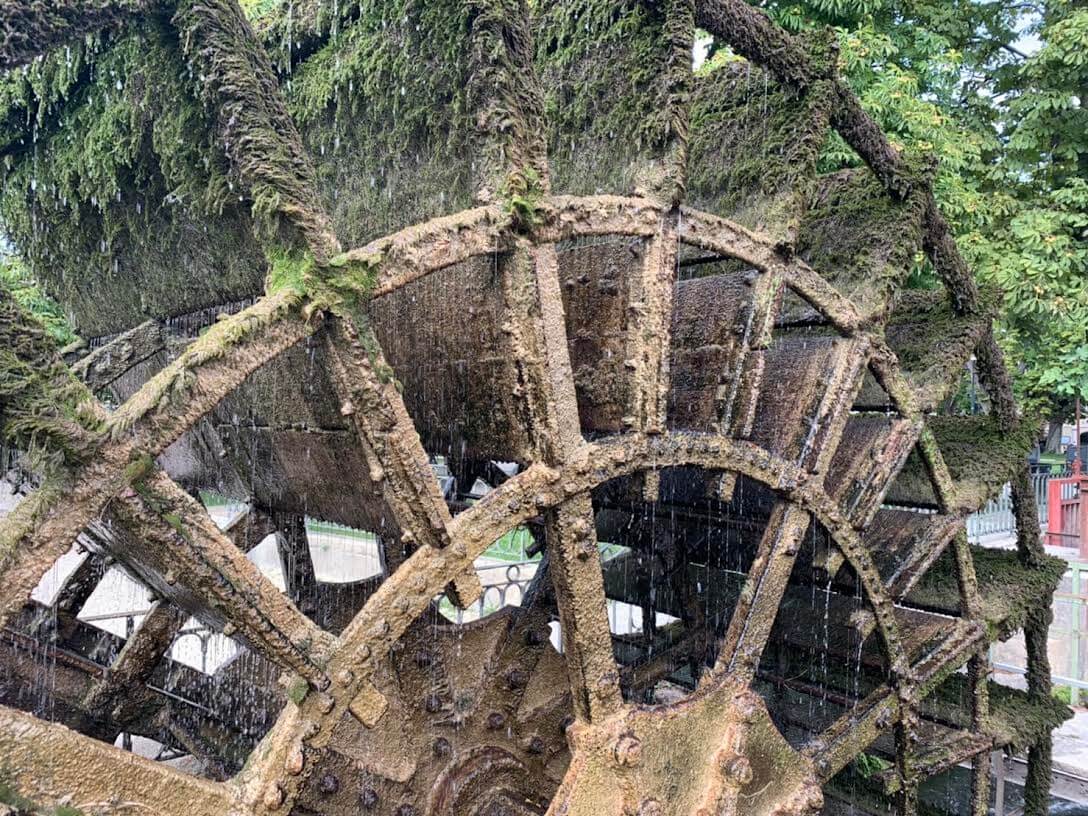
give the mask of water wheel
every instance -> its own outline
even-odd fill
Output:
[[[933,200],[926,171],[899,157],[835,73],[834,49],[824,37],[792,38],[738,0],[534,5],[497,1],[303,11],[250,24],[233,0],[3,9],[8,83],[26,82],[22,64],[47,47],[69,51],[34,63],[65,88],[58,96],[31,82],[43,134],[13,150],[8,218],[16,245],[98,342],[69,368],[45,334],[4,294],[0,419],[34,485],[0,526],[6,636],[0,716],[0,788],[18,812],[56,812],[492,814],[805,814],[854,807],[916,813],[921,782],[973,759],[968,809],[985,814],[991,750],[1031,747],[1034,808],[1047,788],[1049,730],[1064,716],[1046,689],[1045,634],[1050,595],[1061,573],[1026,524],[1016,553],[968,547],[963,520],[1011,478],[1022,519],[1035,517],[1017,470],[1036,430],[1017,416],[990,326],[993,306],[976,290]],[[386,106],[369,113],[336,94],[376,90],[389,67],[349,60],[389,40],[408,54],[451,59],[453,73],[426,61],[447,92],[409,135],[435,155],[400,157],[384,195],[396,205],[371,218],[365,162],[385,148]],[[111,89],[143,113],[126,127],[151,129],[113,202],[32,179],[67,160],[59,146]],[[544,554],[521,604],[460,625],[440,615],[440,598],[471,607],[482,589],[473,564],[495,541],[528,528]],[[110,561],[152,590],[156,603],[107,664],[96,661],[75,615]],[[381,574],[350,585],[317,580],[306,541],[305,514],[372,532],[380,548]],[[184,697],[161,686],[171,644],[189,615],[243,643],[250,658],[221,669],[217,683],[190,671]],[[203,183],[230,183],[213,216],[145,191],[166,189],[189,129],[154,129],[184,103],[187,126],[216,145]],[[1025,627],[1033,663],[1028,693],[990,686],[985,667],[988,644]],[[30,591],[77,539],[92,553],[50,604],[57,622],[47,643]],[[107,745],[121,733],[142,735],[201,759],[201,776]],[[691,72],[696,23],[745,58],[701,77]],[[989,413],[958,416],[952,398],[973,355],[989,392]],[[244,554],[274,532],[290,566],[282,592]],[[203,488],[235,495],[252,511],[222,531],[193,494]],[[816,158],[833,129],[858,153],[859,167],[820,176]],[[439,489],[431,460],[443,454],[463,482],[491,481],[478,501]],[[906,291],[905,279],[922,251],[943,277],[941,289]],[[465,117],[467,142],[435,142],[450,109]],[[53,668],[47,709],[30,693],[43,660]],[[608,603],[639,611],[639,627],[609,626]],[[54,271],[99,254],[84,278]],[[77,232],[65,230],[69,207],[87,210]],[[90,27],[103,29],[97,44],[70,48]]]

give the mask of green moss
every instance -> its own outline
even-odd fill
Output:
[[[827,135],[832,98],[830,83],[817,83],[804,94],[781,87],[763,70],[746,62],[730,63],[698,79],[692,108],[691,170],[688,187],[694,204],[765,232],[784,243],[791,245],[800,226],[800,219],[813,192],[817,158]]]
[[[301,296],[306,294],[308,284],[313,272],[314,262],[312,256],[279,248],[268,251],[269,267],[265,289],[268,294],[286,290]]]
[[[564,3],[534,3],[533,8],[537,67],[544,92],[544,112],[549,128],[549,154],[552,160],[553,187],[562,192],[585,194],[601,191],[626,192],[648,180],[643,177],[647,164],[664,159],[677,134],[678,91],[670,65],[690,75],[690,55],[686,65],[674,66],[678,40],[689,40],[694,32],[669,29],[670,9],[682,18],[681,2],[648,3],[637,0],[576,0]]]
[[[301,705],[305,699],[309,692],[309,684],[304,678],[296,677],[289,686],[287,692],[288,699],[296,705]]]
[[[983,618],[995,636],[1003,640],[1024,627],[1035,608],[1048,609],[1052,595],[1068,566],[1061,558],[1047,557],[1039,566],[1025,567],[1016,552],[972,546],[971,551],[982,603]],[[947,549],[908,595],[909,603],[955,615],[959,607],[959,588],[954,554]]]
[[[251,294],[252,269],[259,268],[259,258],[213,127],[192,92],[193,81],[174,32],[164,21],[152,21],[126,36],[104,41],[99,49],[82,46],[49,57],[26,68],[8,72],[0,82],[0,100],[6,100],[12,140],[3,168],[0,213],[9,235],[51,295],[65,304],[81,331],[97,336],[137,323],[149,313],[165,316]],[[211,239],[201,222],[221,217],[236,224]],[[178,261],[187,273],[187,287],[177,287]]]
[[[129,485],[134,485],[146,479],[152,472],[154,468],[154,461],[150,455],[143,453],[133,459],[126,467],[124,473],[124,479]]]
[[[92,409],[93,399],[85,387],[75,379],[57,355],[55,342],[44,325],[20,306],[5,288],[0,287],[0,437],[28,454],[35,469],[44,470],[84,462],[93,452],[103,428],[100,420]]]
[[[520,231],[529,231],[539,223],[538,209],[544,193],[539,173],[532,166],[511,174],[501,192],[504,211],[510,216],[514,229]]]

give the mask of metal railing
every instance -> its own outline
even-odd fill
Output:
[[[1016,523],[1013,511],[1010,485],[1005,483],[999,495],[989,502],[979,511],[967,517],[967,532],[969,540],[977,542],[988,536],[1001,535],[1014,535],[1016,531]],[[1047,522],[1047,485],[1052,478],[1058,478],[1063,474],[1054,474],[1047,472],[1031,473],[1031,481],[1037,504],[1040,527],[1045,529]]]

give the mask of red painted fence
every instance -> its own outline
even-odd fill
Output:
[[[1046,543],[1051,545],[1078,548],[1081,559],[1088,559],[1088,476],[1081,474],[1078,466],[1070,477],[1050,479],[1047,486],[1047,522]]]

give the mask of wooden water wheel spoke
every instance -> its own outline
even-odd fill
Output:
[[[0,570],[10,590],[0,602],[0,622],[17,609],[56,558],[66,551],[115,494],[129,486],[133,469],[144,471],[144,463],[159,455],[187,429],[259,367],[309,334],[313,327],[290,315],[297,303],[297,297],[286,293],[271,296],[215,325],[104,420],[106,428],[95,441],[96,450],[92,458],[63,475],[63,481],[49,481],[0,522],[0,540],[4,554]],[[86,394],[87,404],[94,404],[92,395]]]
[[[160,472],[144,478],[130,494],[120,496],[112,503],[112,513],[120,526],[114,546],[116,555],[124,558],[154,586],[158,580],[160,591],[171,595],[176,585],[210,602],[205,612],[230,625],[247,643],[283,668],[294,670],[318,686],[327,685],[327,679],[318,660],[331,639],[306,618],[220,531],[202,506]]]
[[[119,706],[125,706],[126,697],[137,694],[150,680],[153,673],[166,653],[170,650],[188,615],[168,601],[157,601],[151,607],[144,619],[126,641],[124,646],[102,679],[89,690],[81,703],[82,709],[89,714],[98,711],[112,712]]]
[[[631,370],[631,395],[625,424],[637,432],[660,434],[666,431],[666,410],[670,379],[669,373],[670,326],[672,318],[673,294],[676,285],[679,244],[676,213],[664,214],[630,285],[628,340],[626,366]]]
[[[378,484],[400,530],[403,543],[409,546],[445,547],[449,542],[447,528],[450,516],[425,452],[395,384],[395,373],[386,362],[370,329],[337,319],[330,325],[328,350],[335,383],[341,398],[341,413],[350,419],[366,452],[373,482]]]
[[[829,780],[875,740],[887,725],[897,720],[900,712],[900,704],[894,691],[886,686],[874,691],[858,704],[856,708],[843,714],[829,728],[812,740],[804,750],[805,754],[813,758],[817,772],[822,780]]]
[[[717,675],[727,675],[749,681],[754,675],[771,630],[804,536],[810,525],[809,514],[788,502],[777,502],[773,508],[720,650],[713,672]]]
[[[546,519],[546,535],[551,556],[551,572],[559,610],[564,648],[572,688],[575,716],[588,721],[605,717],[617,710],[622,703],[619,673],[613,656],[597,539],[593,522],[592,504],[587,493],[567,501],[560,509],[549,514]]]
[[[235,805],[235,793],[230,787],[192,776],[159,763],[107,745],[58,725],[46,723],[32,716],[0,706],[0,752],[7,760],[5,767],[6,779],[32,801],[56,801],[63,792],[78,791],[78,795],[70,799],[72,807],[87,812],[108,809],[119,803],[136,810],[197,816],[221,816],[232,811]]]
[[[257,656],[287,670],[288,703],[238,778],[223,786],[189,778],[0,708],[0,754],[17,757],[12,784],[44,807],[102,805],[197,813],[316,812],[586,814],[809,816],[822,806],[821,786],[866,750],[895,756],[875,782],[910,815],[921,780],[989,747],[983,646],[1023,615],[992,620],[994,588],[958,529],[995,488],[969,466],[988,459],[981,418],[941,417],[939,408],[975,348],[1001,435],[1020,427],[985,309],[924,178],[909,172],[815,41],[789,36],[744,0],[669,0],[637,9],[558,5],[472,0],[448,31],[425,16],[345,13],[287,23],[289,48],[274,61],[236,0],[179,0],[148,35],[182,78],[172,102],[191,94],[210,200],[226,186],[219,214],[236,228],[209,256],[234,304],[264,272],[269,293],[243,312],[219,320],[111,415],[86,388],[124,391],[133,377],[173,353],[178,313],[152,282],[135,327],[79,362],[76,383],[42,335],[0,296],[0,338],[17,351],[13,365],[45,372],[0,398],[0,429],[25,449],[47,453],[42,486],[0,523],[0,620],[19,612],[3,654],[24,679],[40,654],[57,661],[59,717],[102,739],[137,733],[192,752],[216,779],[239,767],[281,698],[255,713],[232,712],[195,692],[251,679],[238,660],[214,680],[183,670],[193,700],[150,685],[188,612],[246,643]],[[419,184],[406,182],[404,158],[384,149],[369,192],[351,156],[378,131],[367,107],[339,108],[399,72],[386,61],[329,60],[380,16],[383,37],[420,62],[467,139],[449,133],[419,149],[431,126],[408,118]],[[152,10],[153,3],[102,1],[89,10],[61,0],[56,9],[0,10],[0,67],[17,64],[82,30],[110,30],[55,100],[27,98],[63,115],[33,118],[42,157],[96,95],[73,92],[120,46],[128,66],[143,64],[111,30]],[[58,644],[41,644],[41,606],[22,606],[43,572],[83,534],[162,597],[108,668],[77,650],[95,637],[75,616],[104,573],[104,559],[82,565],[59,597]],[[496,540],[528,525],[545,530],[546,558],[521,609],[449,626],[438,612],[443,592],[466,606],[484,589],[473,564]],[[378,531],[382,575],[344,585],[317,580],[302,513]],[[458,478],[520,468],[447,507],[422,439],[437,452],[448,438]],[[969,658],[970,715],[953,729],[929,717],[927,695],[942,696]],[[223,532],[179,485],[251,499],[251,510]],[[690,70],[696,22],[753,65]],[[185,187],[151,216],[170,252],[174,226],[208,228]],[[374,236],[409,213],[442,211],[446,197],[483,205],[441,216],[343,253],[337,234]],[[944,278],[948,303],[900,290],[920,246]],[[483,305],[487,319],[415,333],[441,297]],[[818,148],[834,127],[869,166],[821,175]],[[244,554],[276,532],[287,598]],[[1040,624],[1028,637],[1034,706],[1047,699]],[[312,382],[276,374],[303,357],[299,342],[321,330]],[[642,633],[610,632],[609,599],[643,610]],[[569,105],[606,57],[609,98]],[[851,658],[857,668],[794,671],[805,654]],[[114,259],[113,286],[143,272],[147,259]],[[824,641],[804,622],[823,579]],[[228,433],[251,419],[256,449],[243,457]],[[727,218],[686,206],[688,152],[709,168],[692,176],[692,201]],[[154,184],[169,169],[158,135],[149,140]],[[708,674],[706,646],[732,611],[721,652]],[[550,579],[565,652],[549,646]],[[36,227],[34,239],[63,265],[70,250]],[[1035,569],[1051,569],[1027,530],[1020,547]],[[564,190],[635,189],[633,196],[552,194],[552,180]],[[782,722],[816,736],[799,752],[785,740]],[[1036,734],[1031,777],[1046,775],[1045,736]],[[122,223],[100,254],[136,245]],[[976,763],[973,811],[985,809],[984,766]],[[623,554],[602,564],[597,525]],[[117,105],[142,105],[119,75]],[[827,704],[798,715],[796,695]],[[55,206],[25,220],[50,226]],[[607,49],[590,41],[603,19]],[[460,54],[448,73],[435,54]],[[312,483],[342,479],[339,495]],[[751,106],[749,75],[764,92]],[[399,330],[431,341],[399,343]],[[441,51],[416,54],[416,38]],[[103,227],[81,220],[90,240]]]

